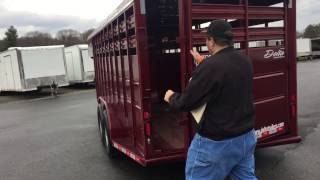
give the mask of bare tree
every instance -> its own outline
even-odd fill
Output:
[[[79,31],[71,29],[64,29],[66,30],[61,30],[57,32],[56,36],[57,40],[66,46],[69,46],[77,44],[82,43],[81,38],[81,33]]]
[[[299,31],[297,31],[296,34],[297,38],[302,38],[303,37],[303,33]]]
[[[304,38],[313,38],[320,37],[320,24],[316,24],[318,25],[311,25],[307,26],[307,27],[304,32]]]
[[[16,43],[15,46],[26,47],[33,46],[37,46],[58,45],[62,45],[69,46],[77,44],[82,44],[87,43],[87,39],[90,34],[95,30],[93,29],[89,29],[81,33],[79,31],[71,29],[64,29],[62,30],[61,30],[56,33],[56,37],[52,37],[51,33],[36,31],[32,31],[28,32],[23,36],[19,38],[16,39]],[[3,51],[7,49],[6,40],[7,38],[3,40],[0,40],[0,51]],[[15,35],[11,33],[13,35],[9,37],[12,39],[11,37],[15,37]],[[13,32],[11,29],[10,32],[12,31]],[[8,31],[9,33],[9,28]],[[16,36],[17,38],[17,33]]]
[[[93,28],[91,29],[90,29],[86,31],[85,31],[81,34],[82,38],[83,41],[87,43],[88,43],[88,40],[87,40],[90,35],[94,30]]]
[[[18,46],[23,46],[21,47],[28,46],[40,46],[53,45],[58,44],[58,41],[56,39],[52,38],[52,36],[48,33],[41,32],[37,31],[33,31],[26,33],[27,34],[18,39]]]

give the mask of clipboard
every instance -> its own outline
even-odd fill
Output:
[[[207,105],[207,103],[205,103],[205,104],[195,109],[190,112],[196,121],[198,125],[199,124],[202,118],[202,117]],[[200,64],[194,59],[193,59],[196,66],[197,66]],[[211,56],[212,55],[208,55],[204,57],[206,58],[205,59]],[[193,50],[198,50],[195,48],[193,48]],[[189,81],[193,80],[192,79],[191,77]]]
[[[194,118],[199,125],[200,122],[202,117],[207,105],[207,103],[205,103],[205,104],[196,109],[192,110],[191,113]]]

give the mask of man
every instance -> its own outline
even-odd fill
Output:
[[[207,37],[206,44],[211,54],[211,56],[204,60],[200,56],[197,51],[190,51],[195,59],[201,62],[193,73],[191,80],[183,93],[176,93],[169,89],[165,96],[165,100],[173,107],[181,111],[188,112],[196,109],[206,104],[206,107],[199,124],[196,124],[197,132],[189,148],[186,166],[186,180],[222,180],[229,175],[236,180],[247,180],[256,179],[254,172],[255,170],[254,154],[256,143],[255,130],[254,132],[255,111],[253,103],[253,94],[252,90],[253,76],[252,64],[248,58],[233,49],[233,40],[232,27],[228,22],[221,20],[216,20],[211,23],[206,33]]]

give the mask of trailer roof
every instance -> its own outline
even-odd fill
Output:
[[[131,5],[131,2],[132,4],[134,0],[123,0],[121,4],[105,19],[101,22],[95,30],[89,35],[88,40],[90,40],[97,34],[108,24],[124,10]]]
[[[113,11],[110,14],[107,18],[102,21],[101,22],[98,26],[89,36],[87,40],[89,41],[103,29],[105,28],[107,24],[108,24],[113,20],[120,14],[128,7],[132,4],[134,0],[123,0],[121,4]],[[250,2],[254,5],[267,5],[281,3],[284,1],[282,0],[258,0]]]
[[[77,47],[81,49],[88,49],[88,44],[78,44],[76,45],[65,47],[65,49],[75,47]]]
[[[11,47],[7,50],[34,50],[47,49],[51,49],[64,48],[64,45],[57,45],[53,46],[41,46],[25,47]]]

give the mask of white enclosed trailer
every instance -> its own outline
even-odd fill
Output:
[[[36,47],[18,47],[10,48],[7,51],[0,53],[0,91],[15,91],[20,92],[36,90],[42,87],[48,87],[55,84],[60,87],[69,85],[68,81],[66,71],[64,51],[64,46],[40,46]]]
[[[311,39],[307,38],[300,38],[298,39],[297,40],[297,58],[300,59],[307,58],[312,59],[312,50]]]
[[[66,65],[69,82],[70,84],[94,82],[95,73],[94,72],[94,66],[93,59],[89,56],[89,52],[88,45],[84,44],[82,45],[76,45],[65,48]]]
[[[312,56],[315,57],[319,57],[320,55],[320,38],[313,38],[315,39],[311,39],[312,52]]]

